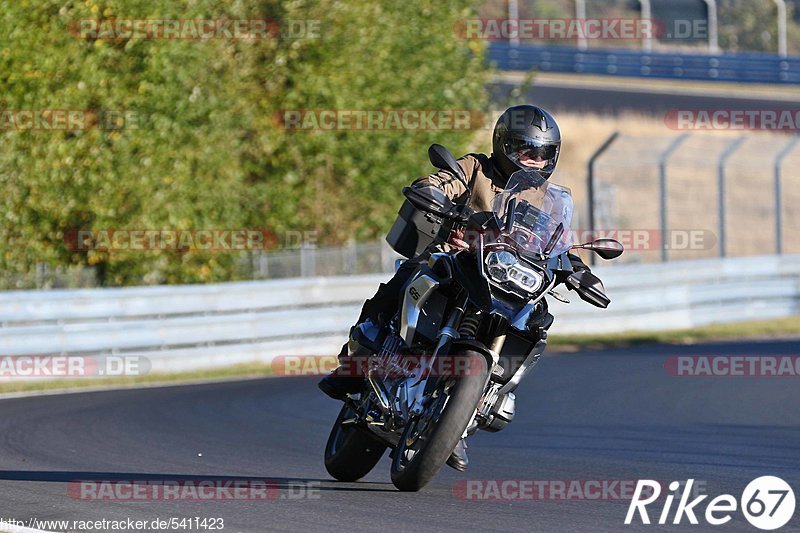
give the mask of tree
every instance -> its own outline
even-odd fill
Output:
[[[459,19],[473,16],[472,2],[465,0],[417,0],[381,5],[365,0],[338,2],[328,0],[220,1],[103,0],[30,2],[26,0],[1,0],[0,13],[0,92],[7,119],[0,128],[0,182],[5,194],[5,208],[0,223],[0,266],[8,276],[32,271],[38,264],[95,266],[102,284],[180,283],[236,279],[241,252],[214,253],[194,251],[76,251],[69,246],[70,230],[118,228],[265,228],[277,235],[290,228],[317,231],[321,243],[340,243],[352,237],[375,238],[387,229],[400,202],[399,187],[426,171],[425,154],[429,142],[443,142],[458,152],[470,141],[471,131],[288,131],[275,121],[276,112],[291,109],[485,109],[483,45],[463,40],[452,30]],[[285,34],[257,40],[107,39],[76,32],[76,24],[83,19],[219,19],[275,19]],[[14,110],[60,110],[85,110],[86,124],[75,131],[20,131],[15,128]],[[291,21],[318,23],[318,36],[286,36]]]

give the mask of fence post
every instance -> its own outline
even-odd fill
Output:
[[[349,240],[345,249],[344,272],[347,275],[354,275],[357,273],[358,265],[358,246],[355,240]]]
[[[651,32],[644,32],[642,39],[642,47],[645,52],[652,52],[652,33],[654,29],[652,26],[652,13],[651,0],[639,0],[641,8],[641,13],[640,18],[642,22],[641,27],[649,27]],[[648,25],[643,24],[646,19],[648,21]]]
[[[726,187],[725,164],[729,158],[740,145],[746,140],[746,136],[741,136],[729,145],[720,157],[718,163],[718,201],[719,225],[720,257],[724,258],[727,254],[726,245],[726,209],[725,205],[726,199]]]
[[[519,12],[518,0],[508,0],[508,16],[509,22],[508,26],[511,27],[511,24],[517,23],[516,27],[519,28]],[[516,35],[513,35],[513,31],[509,33],[509,43],[511,47],[518,47],[520,43],[519,30],[518,28]]]
[[[576,13],[576,17],[582,29],[578,37],[577,46],[579,50],[588,50],[588,41],[585,33],[586,27],[586,7],[585,0],[575,0]]]
[[[40,263],[36,263],[35,272],[35,285],[38,290],[44,288],[46,281],[48,268],[46,263]]]
[[[592,156],[589,161],[587,167],[587,188],[589,207],[589,222],[590,238],[594,239],[594,233],[596,228],[595,223],[595,162],[613,143],[620,135],[620,131],[615,131],[598,149]],[[591,254],[590,262],[594,266],[596,259],[595,254]]]
[[[386,273],[393,272],[391,256],[392,249],[385,240],[381,241],[380,257],[381,255],[381,273]]]
[[[780,256],[783,252],[783,223],[782,210],[783,206],[782,197],[782,164],[784,160],[794,149],[800,141],[800,136],[795,136],[777,155],[774,164],[774,185],[775,199],[776,221],[776,254]]]
[[[704,0],[707,5],[708,17],[709,47],[709,53],[715,55],[719,53],[719,41],[718,18],[718,9],[717,0]]]
[[[778,54],[782,57],[787,57],[788,53],[787,30],[787,9],[785,0],[774,0],[778,11]]]
[[[690,133],[685,133],[672,141],[672,142],[661,155],[659,161],[659,187],[661,239],[661,261],[665,263],[668,259],[668,226],[667,209],[668,205],[667,194],[667,177],[666,170],[667,160],[682,143],[689,138]]]
[[[302,243],[300,250],[301,270],[300,277],[312,277],[316,275],[316,256],[317,250],[315,245],[306,243]]]

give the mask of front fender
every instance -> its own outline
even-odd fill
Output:
[[[476,340],[466,339],[457,339],[453,341],[451,351],[455,354],[459,354],[466,350],[474,351],[483,355],[486,359],[488,367],[491,373],[492,367],[496,364],[500,355],[494,352],[482,343]]]
[[[499,360],[499,355],[493,352],[481,342],[467,339],[457,339],[452,342],[450,352],[454,355],[461,355],[467,350],[475,352],[483,356],[486,360],[488,370],[490,376],[495,363]],[[427,380],[425,387],[425,394],[431,394],[438,385],[439,381],[446,378],[442,375],[437,375]]]

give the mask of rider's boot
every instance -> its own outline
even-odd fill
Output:
[[[467,446],[466,439],[462,438],[456,446],[448,459],[446,464],[458,471],[463,472],[468,468],[468,459],[466,451]]]
[[[340,364],[337,368],[328,375],[322,378],[317,386],[326,394],[332,398],[338,400],[343,400],[347,394],[353,394],[360,391],[363,383],[363,378],[359,376],[353,376],[353,371],[351,367],[347,365]],[[348,356],[348,344],[345,344],[338,356],[340,363]]]
[[[381,313],[376,321],[362,316],[359,323],[351,329],[348,342],[342,348],[338,357],[340,365],[330,374],[322,379],[318,385],[321,390],[334,399],[341,400],[348,394],[354,394],[361,391],[366,377],[366,360],[370,355],[379,353],[384,336],[383,332],[386,321],[385,316]]]

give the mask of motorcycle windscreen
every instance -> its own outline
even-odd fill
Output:
[[[509,209],[513,209],[513,221],[511,236],[517,244],[520,251],[538,255],[543,253],[561,225],[563,232],[552,246],[549,256],[557,256],[571,249],[573,244],[570,226],[574,209],[570,189],[545,180],[538,172],[531,170],[520,170],[512,175],[504,191],[495,198],[493,209],[503,225],[507,219]]]

